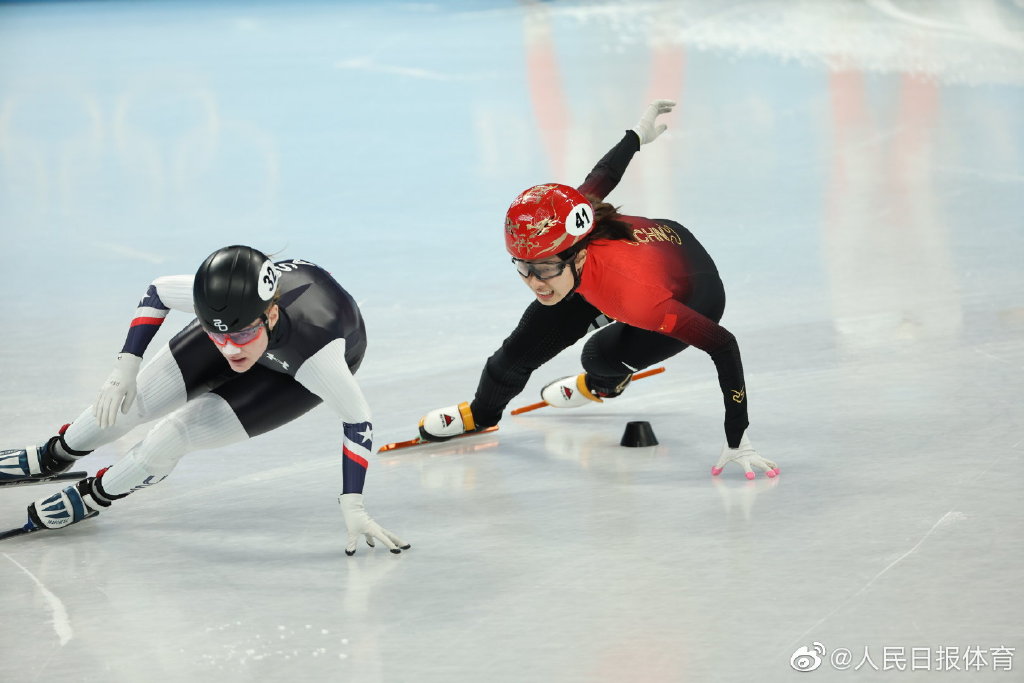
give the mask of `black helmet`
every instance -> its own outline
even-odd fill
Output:
[[[247,246],[235,245],[219,249],[206,258],[196,273],[193,286],[193,298],[196,314],[201,324],[211,332],[228,333],[237,331],[251,324],[265,312],[277,291],[279,275],[269,258],[260,251]]]

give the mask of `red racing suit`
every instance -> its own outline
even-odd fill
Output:
[[[623,215],[614,217],[632,227],[634,240],[597,240],[587,245],[587,256],[574,293],[552,307],[532,301],[517,327],[485,365],[471,408],[478,428],[496,424],[509,401],[521,392],[533,371],[609,318],[619,323],[669,337],[679,342],[678,351],[691,345],[708,353],[716,366],[725,412],[724,426],[729,447],[736,448],[748,424],[746,390],[739,348],[734,336],[718,323],[724,306],[724,290],[713,260],[690,232],[676,221]],[[620,142],[602,158],[579,188],[581,192],[602,201],[617,184],[640,143],[635,133],[629,130]]]

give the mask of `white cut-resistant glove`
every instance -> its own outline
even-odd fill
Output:
[[[748,480],[754,479],[756,475],[753,469],[755,467],[765,472],[767,477],[773,478],[779,474],[779,468],[777,464],[760,456],[752,446],[746,432],[742,437],[738,448],[733,449],[724,444],[721,455],[718,461],[711,471],[713,476],[719,475],[727,463],[734,462],[741,465],[745,471],[745,475]]]
[[[676,104],[675,101],[661,99],[651,103],[637,124],[632,130],[638,135],[641,145],[650,143],[663,133],[667,128],[667,124],[661,123],[656,125],[656,119],[659,115],[670,112]]]
[[[348,556],[354,555],[360,535],[364,536],[367,544],[371,547],[375,546],[374,539],[379,539],[388,547],[391,553],[398,554],[403,550],[410,549],[410,545],[389,531],[383,528],[370,518],[363,505],[363,495],[359,493],[341,494],[339,499],[348,531],[348,541],[345,551]]]
[[[101,429],[105,429],[115,424],[118,410],[126,415],[137,395],[137,387],[136,380],[142,358],[129,353],[119,353],[114,368],[101,388],[99,395],[93,407],[93,413]]]

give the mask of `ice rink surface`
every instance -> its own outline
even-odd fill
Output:
[[[106,377],[140,297],[156,276],[192,272],[213,249],[236,242],[323,264],[359,299],[371,340],[358,378],[374,412],[377,445],[411,437],[423,411],[471,399],[483,362],[514,326],[531,297],[507,261],[500,234],[505,208],[520,190],[542,181],[578,182],[655,98],[677,99],[666,134],[639,152],[611,200],[628,213],[675,218],[692,230],[716,258],[730,298],[723,322],[743,348],[754,446],[782,466],[778,480],[709,475],[723,442],[721,399],[711,361],[689,349],[615,401],[570,412],[540,411],[504,420],[495,435],[373,457],[365,491],[370,514],[413,544],[401,557],[363,547],[349,559],[337,497],[341,485],[340,424],[325,408],[244,445],[188,455],[170,478],[76,527],[0,543],[0,681],[658,682],[1024,680],[1024,503],[1021,496],[1024,321],[1024,9],[1020,1],[480,2],[105,2],[0,4],[0,234],[5,245],[0,407],[5,448],[41,442],[87,407]],[[0,527],[21,525],[26,505],[56,486],[0,490]],[[512,406],[535,401],[542,383],[579,370],[578,345],[542,368]],[[631,450],[617,444],[629,420],[649,420],[661,445]],[[82,460],[90,473],[117,460],[145,432],[136,432]],[[155,344],[189,322],[173,312]]]

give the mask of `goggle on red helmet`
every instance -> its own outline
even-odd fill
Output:
[[[519,194],[506,213],[505,230],[506,249],[514,258],[526,260],[539,259],[558,254],[580,242],[592,230],[594,219],[593,205],[576,189],[562,184],[545,184],[532,187]]]

